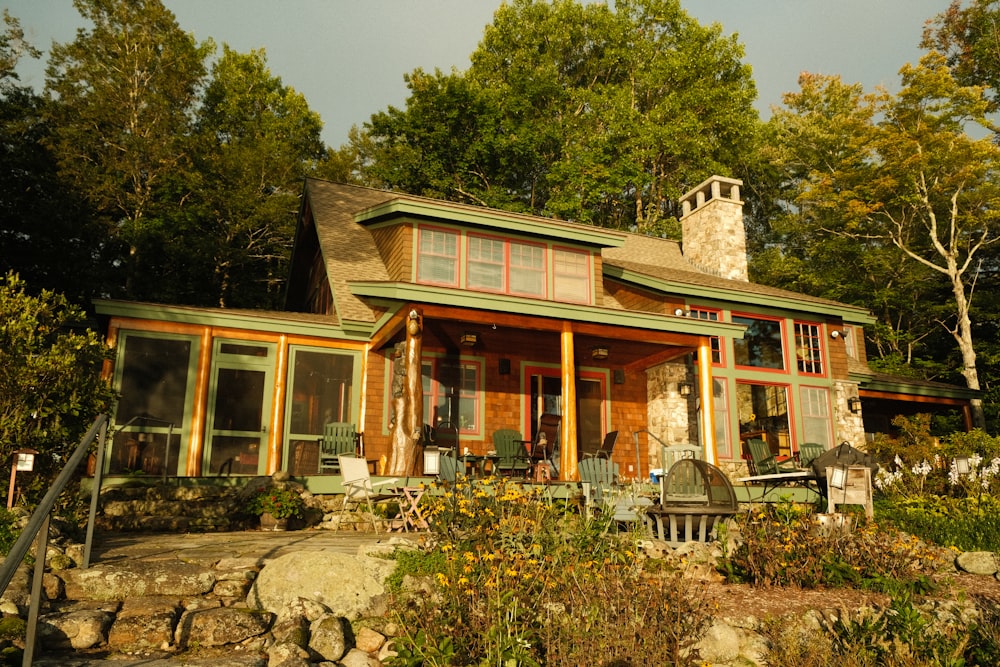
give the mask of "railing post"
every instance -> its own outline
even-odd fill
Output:
[[[22,663],[23,667],[28,667],[32,665],[34,653],[37,642],[37,624],[40,606],[41,593],[45,567],[50,521],[50,515],[46,514],[35,540],[35,566],[32,581],[26,632],[26,637]]]
[[[93,538],[100,493],[103,481],[104,460],[107,447],[108,425],[106,420],[100,427],[94,477],[83,556],[83,561],[80,565],[81,569],[89,568]]]

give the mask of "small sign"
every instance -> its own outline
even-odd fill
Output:
[[[26,452],[17,452],[16,469],[18,471],[32,471],[34,466],[35,454]]]

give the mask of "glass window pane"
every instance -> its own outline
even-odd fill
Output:
[[[510,291],[519,294],[544,297],[546,293],[545,276],[545,249],[540,246],[511,242],[510,247]]]
[[[733,316],[733,322],[747,326],[743,339],[733,339],[734,347],[735,363],[740,366],[746,366],[776,369],[784,369],[784,358],[782,344],[782,336],[781,323],[775,320],[759,319],[746,317]]]
[[[554,299],[560,300],[589,303],[590,299],[590,263],[588,254],[557,249],[554,253]]]
[[[504,289],[504,244],[502,240],[471,236],[469,242],[468,275],[467,283],[469,288],[487,289],[500,291]]]
[[[332,422],[353,422],[351,411],[353,392],[354,355],[335,352],[313,351],[299,349],[294,352],[294,362],[292,384],[292,411],[289,417],[289,431],[297,435],[322,435],[324,424]]]
[[[820,375],[823,371],[820,331],[820,327],[816,325],[796,322],[795,327],[795,347],[797,366],[800,372]]]
[[[186,401],[189,367],[192,351],[192,341],[130,335],[125,338],[122,359],[121,395],[116,412],[116,423],[124,424],[134,417],[143,415],[174,423],[177,428],[182,425]]]
[[[266,374],[260,371],[225,368],[220,368],[218,372],[217,387],[214,415],[214,430],[219,431],[231,431],[260,432],[264,425],[262,418],[262,404]]]
[[[716,446],[718,455],[723,458],[732,458],[732,451],[729,433],[728,401],[726,393],[726,386],[723,380],[713,379],[713,404]]]
[[[787,389],[785,385],[771,385],[738,383],[736,395],[741,439],[757,438],[765,440],[775,455],[791,455]]]
[[[822,444],[828,448],[832,446],[830,404],[828,390],[824,388],[810,387],[801,387],[800,392],[800,397],[803,427],[803,442],[813,442]]]
[[[418,280],[424,282],[453,285],[457,285],[457,234],[441,230],[421,229],[419,233],[418,256]]]

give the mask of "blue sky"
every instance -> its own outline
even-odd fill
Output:
[[[310,107],[321,115],[325,125],[324,140],[333,147],[345,142],[350,128],[391,105],[404,106],[407,91],[402,76],[418,67],[464,70],[500,0],[163,0],[183,28],[200,41],[210,37],[219,45],[226,43],[241,52],[264,47],[272,73],[305,95]],[[766,118],[771,107],[780,104],[782,93],[796,90],[800,71],[840,75],[848,82],[861,82],[868,90],[878,84],[897,89],[899,68],[920,58],[918,44],[924,22],[948,7],[948,0],[681,0],[686,10],[702,23],[720,22],[726,35],[737,33],[746,50],[745,61],[752,65],[759,92],[758,108]],[[83,23],[70,0],[7,0],[1,5],[21,20],[27,38],[45,52],[53,42],[69,42]],[[44,84],[44,62],[35,62],[19,68],[23,83],[40,90]]]

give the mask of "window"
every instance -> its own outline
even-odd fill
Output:
[[[812,442],[821,444],[828,448],[832,446],[830,405],[829,392],[826,388],[810,387],[800,387],[800,394],[802,422],[803,442]]]
[[[454,286],[458,286],[458,235],[450,231],[422,227],[419,231],[417,268],[417,278],[418,282],[430,283]]]
[[[505,291],[505,279],[504,244],[503,240],[470,235],[468,239],[469,250],[468,255],[468,269],[467,286],[471,289],[484,289],[494,291]]]
[[[728,401],[725,380],[713,379],[713,405],[715,428],[716,447],[718,455],[722,458],[731,459],[733,455],[729,435],[729,424]]]
[[[736,395],[741,440],[756,438],[765,440],[774,454],[791,456],[789,414],[788,387],[783,385],[752,384],[737,382]]]
[[[480,420],[480,398],[482,394],[480,390],[481,363],[476,361],[465,361],[457,362],[438,358],[424,359],[422,366],[422,377],[424,397],[424,421],[437,426],[444,422],[449,422],[459,429],[459,433],[476,434],[481,433]]]
[[[863,339],[863,328],[852,326],[844,326],[843,329],[845,333],[844,339],[846,348],[846,352],[848,356],[854,359],[859,359],[858,352],[859,341]]]
[[[521,294],[531,296],[546,297],[545,247],[511,241],[510,246],[510,293]]]
[[[736,365],[760,368],[783,370],[785,366],[782,343],[782,329],[780,321],[775,320],[734,315],[732,319],[734,323],[748,326],[743,339],[734,339],[734,353]]]
[[[590,303],[590,255],[586,253],[561,249],[556,249],[553,256],[554,272],[554,300],[586,303]]]
[[[796,361],[798,370],[803,373],[819,375],[823,373],[822,350],[821,345],[820,326],[813,324],[797,322],[794,324],[795,336],[795,345]]]
[[[704,320],[713,321],[720,321],[720,311],[712,310],[701,308],[691,308],[689,312],[691,317]],[[711,336],[711,353],[713,365],[722,365],[722,359],[721,342],[719,336]]]

